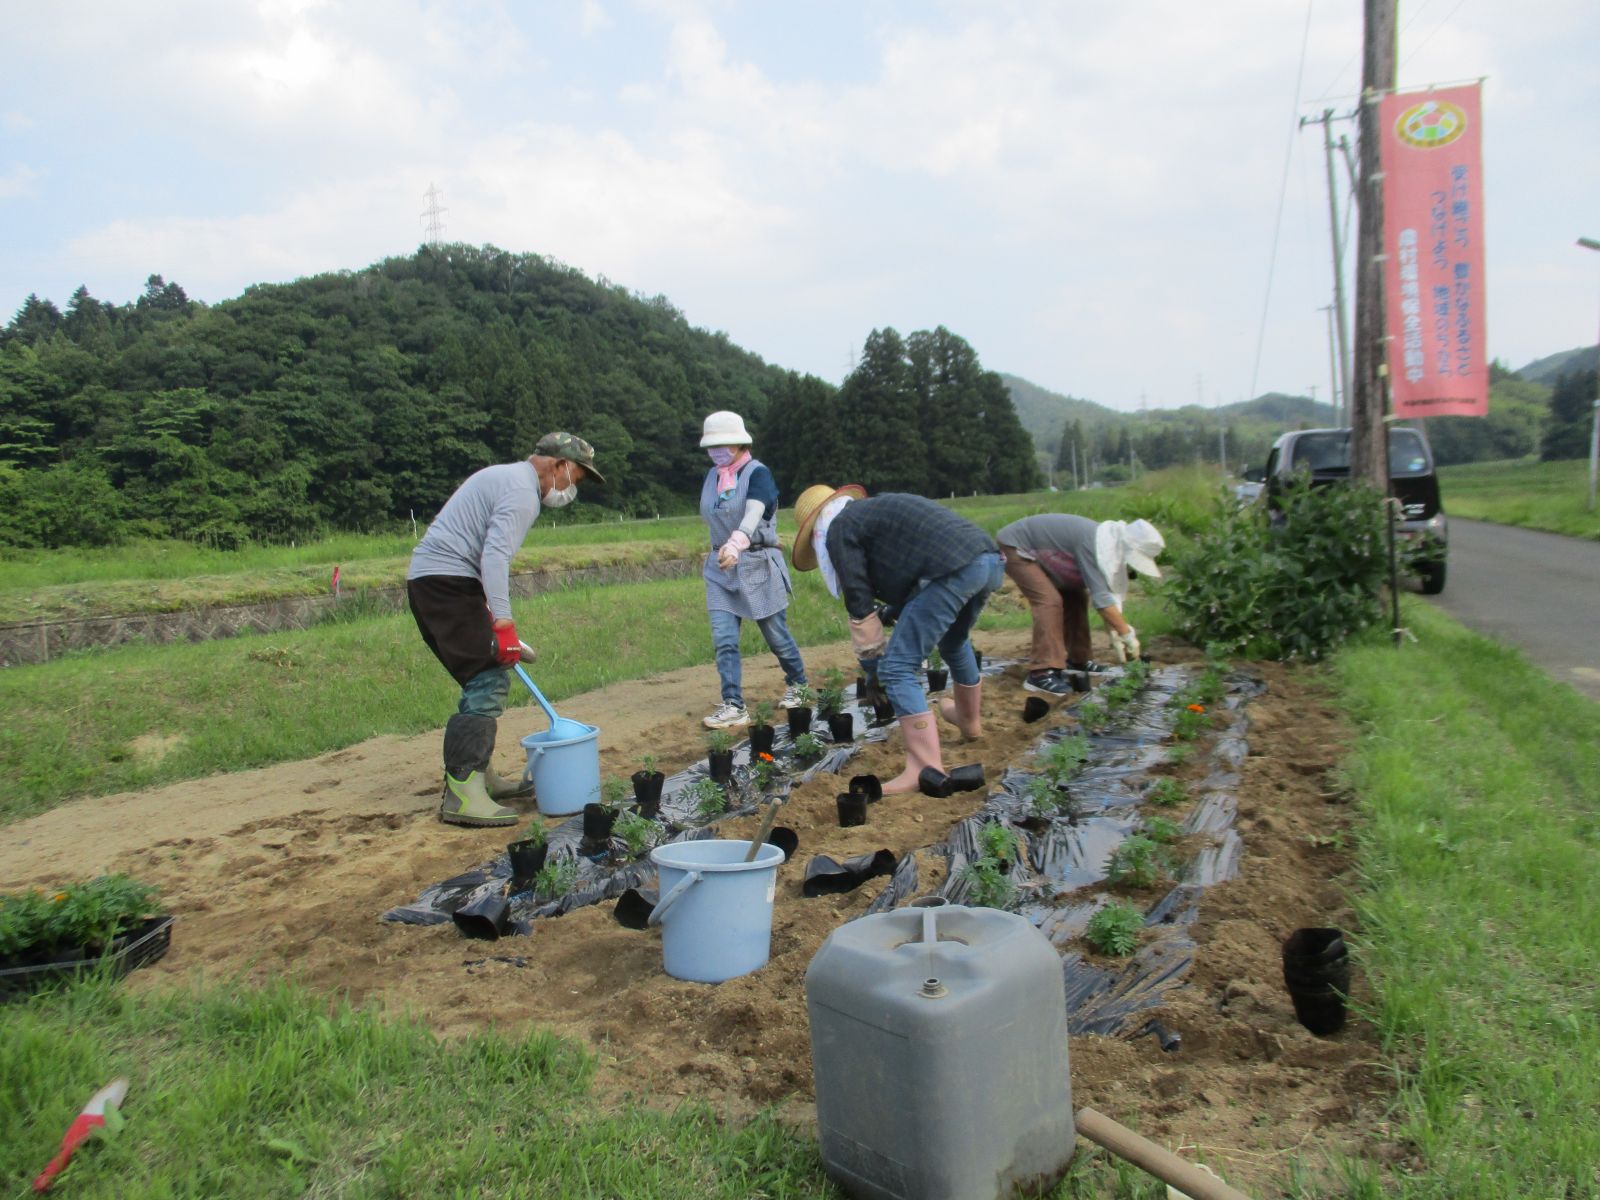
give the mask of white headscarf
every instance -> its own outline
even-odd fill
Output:
[[[826,536],[833,520],[854,497],[847,495],[836,497],[825,505],[813,528],[812,537],[819,568],[826,586],[835,599],[841,596],[841,585],[826,548]]]
[[[1129,584],[1128,566],[1144,575],[1159,579],[1161,571],[1153,559],[1165,546],[1164,538],[1154,526],[1143,518],[1130,523],[1117,520],[1100,522],[1096,530],[1096,560],[1119,607],[1124,605]]]

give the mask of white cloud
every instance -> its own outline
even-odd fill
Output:
[[[0,175],[0,200],[17,198],[33,194],[35,182],[42,177],[43,172],[24,164],[15,164]]]
[[[612,28],[615,23],[602,5],[596,0],[581,0],[579,14],[579,28],[584,36],[592,36]]]

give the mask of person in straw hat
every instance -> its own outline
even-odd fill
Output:
[[[1131,570],[1158,579],[1161,573],[1154,559],[1166,546],[1160,532],[1146,520],[1097,522],[1078,515],[1051,513],[1025,517],[1002,528],[996,535],[1009,577],[1016,583],[1030,605],[1032,620],[1032,652],[1024,689],[1049,696],[1088,690],[1089,676],[1100,668],[1090,658],[1089,607],[1092,603],[1110,630],[1112,653],[1120,663],[1139,658],[1141,649],[1136,630],[1127,622],[1122,612]]]
[[[445,725],[443,748],[445,776],[438,819],[463,826],[507,826],[521,819],[516,811],[495,802],[529,793],[532,786],[497,778],[491,763],[497,728],[509,691],[509,667],[535,657],[518,636],[510,608],[509,564],[542,510],[564,506],[576,497],[578,484],[590,478],[605,483],[594,463],[594,447],[574,434],[559,432],[543,436],[527,460],[485,467],[469,477],[449,498],[415,548],[407,572],[407,600],[426,645],[462,688],[457,711]]]
[[[981,763],[945,773],[938,730],[917,677],[919,666],[936,645],[946,662],[955,685],[954,698],[941,704],[944,715],[968,737],[981,736],[981,678],[968,636],[989,595],[1003,583],[1003,564],[995,543],[981,528],[932,500],[909,494],[886,494],[870,498],[859,485],[832,486],[818,483],[800,494],[795,509],[798,532],[790,554],[796,570],[820,569],[828,591],[845,602],[854,649],[864,671],[879,680],[899,719],[905,743],[906,768],[882,787],[889,794],[915,791],[941,796],[983,785]],[[881,616],[884,611],[898,613],[892,636],[886,635]]]
[[[786,624],[786,610],[793,590],[774,521],[780,493],[769,469],[750,455],[751,439],[739,414],[722,410],[705,417],[700,444],[712,460],[700,496],[700,515],[709,528],[711,548],[703,563],[706,600],[721,691],[721,705],[703,720],[708,728],[725,728],[746,725],[749,718],[742,700],[741,621],[754,620],[785,673],[786,689],[780,703],[785,708],[798,704],[797,690],[807,682],[800,651]]]

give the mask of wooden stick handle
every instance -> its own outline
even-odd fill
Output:
[[[1085,1107],[1078,1111],[1075,1119],[1078,1133],[1157,1178],[1182,1191],[1194,1200],[1250,1200],[1245,1194],[1091,1108]]]
[[[774,798],[769,804],[765,815],[754,838],[751,842],[747,850],[744,861],[749,862],[754,860],[774,825],[777,809],[784,801],[780,798]]]

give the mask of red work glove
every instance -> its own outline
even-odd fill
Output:
[[[513,621],[509,619],[498,619],[493,622],[494,647],[495,656],[500,665],[509,667],[518,663],[521,659],[521,646]]]

